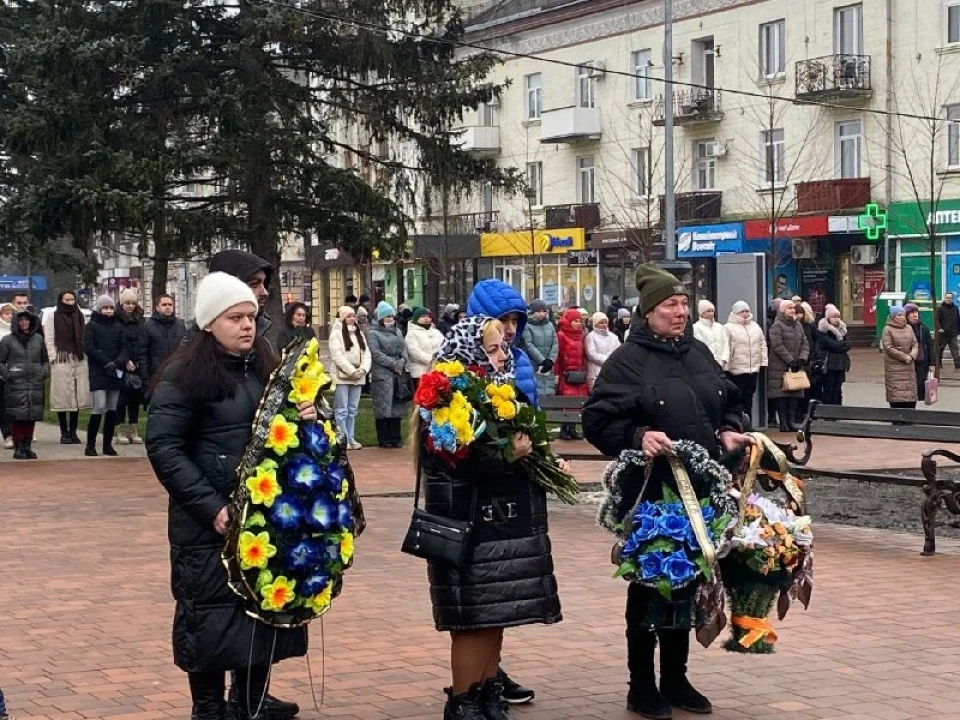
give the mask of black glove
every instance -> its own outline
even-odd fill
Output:
[[[539,369],[541,373],[548,373],[552,371],[554,364],[552,360],[548,358],[543,361],[540,365]]]
[[[104,366],[104,370],[109,374],[113,374],[116,370],[116,364],[111,361]]]
[[[793,361],[789,366],[789,370],[792,372],[799,372],[803,367],[803,363],[800,361]]]

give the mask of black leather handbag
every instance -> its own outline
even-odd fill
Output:
[[[567,370],[564,376],[565,382],[571,385],[582,385],[587,383],[587,374],[585,371],[577,370]]]
[[[421,488],[422,465],[418,458],[414,506],[412,518],[401,548],[402,552],[425,559],[431,562],[461,568],[466,562],[472,537],[478,490],[475,488],[472,496],[469,520],[463,521],[428,513],[418,507]]]
[[[394,388],[393,401],[397,403],[403,403],[410,402],[414,396],[414,390],[412,376],[405,371],[394,375]]]

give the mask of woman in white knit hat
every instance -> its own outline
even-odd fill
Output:
[[[695,337],[707,345],[721,369],[726,369],[730,352],[727,334],[722,325],[716,321],[716,312],[714,304],[708,300],[702,298],[698,304],[698,310],[699,318],[693,327]]]
[[[171,546],[172,590],[177,603],[173,626],[173,662],[188,674],[195,719],[218,720],[225,716],[225,671],[235,671],[241,709],[258,707],[267,692],[270,664],[307,653],[307,628],[270,630],[245,614],[240,598],[230,590],[220,555],[228,528],[230,496],[237,482],[235,472],[249,441],[251,429],[266,384],[278,361],[268,342],[256,334],[257,298],[244,282],[226,273],[212,272],[198,287],[195,316],[200,331],[166,361],[152,394],[146,436],[147,455],[157,476],[170,495],[168,529]],[[300,407],[301,421],[316,421],[316,408],[307,402]]]
[[[768,349],[763,328],[755,322],[748,303],[744,301],[737,301],[733,305],[724,328],[729,340],[729,355],[727,371],[732,381],[738,386],[745,411],[751,413],[760,371],[768,366]]]

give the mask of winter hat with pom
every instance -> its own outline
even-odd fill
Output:
[[[825,312],[824,314],[827,319],[830,319],[836,317],[840,317],[841,314],[839,310],[835,305],[831,304],[827,304],[825,308]],[[916,309],[916,305],[912,307]],[[908,304],[907,308],[911,307]],[[909,310],[906,311],[909,312]]]
[[[346,320],[349,316],[357,314],[353,307],[345,305],[340,307],[337,314],[339,320]]]
[[[119,301],[121,304],[129,302],[139,303],[139,294],[134,288],[124,288],[119,295]]]
[[[236,305],[247,303],[252,304],[256,310],[258,306],[258,301],[252,290],[245,283],[234,276],[223,272],[214,272],[207,275],[200,283],[198,287],[195,308],[195,319],[198,326],[202,329],[206,328],[227,310]]]

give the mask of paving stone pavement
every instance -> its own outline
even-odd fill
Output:
[[[169,593],[166,533],[166,497],[143,460],[124,459],[94,464],[44,463],[5,465],[0,475],[4,514],[2,572],[0,576],[0,683],[15,714],[29,720],[157,720],[190,716],[186,677],[172,665],[169,634],[173,604]],[[778,628],[779,653],[765,657],[733,656],[716,647],[692,652],[691,678],[713,701],[720,720],[789,717],[798,720],[956,720],[960,713],[960,542],[942,541],[937,557],[919,558],[916,536],[824,525],[818,527],[817,583],[810,611],[795,610]],[[409,498],[368,497],[369,530],[358,540],[356,566],[346,576],[345,590],[323,622],[313,625],[310,668],[302,658],[276,667],[275,692],[302,704],[304,720],[441,719],[449,641],[433,629],[423,562],[397,551],[411,510]],[[518,720],[589,718],[624,720],[635,717],[622,709],[625,680],[623,626],[624,582],[611,579],[610,537],[595,525],[592,506],[552,507],[551,526],[565,621],[557,626],[524,628],[508,632],[504,662],[512,674],[538,691],[536,703],[510,712]],[[356,458],[361,492],[386,487],[387,465],[375,463]],[[312,708],[310,674],[323,706],[319,713]]]

